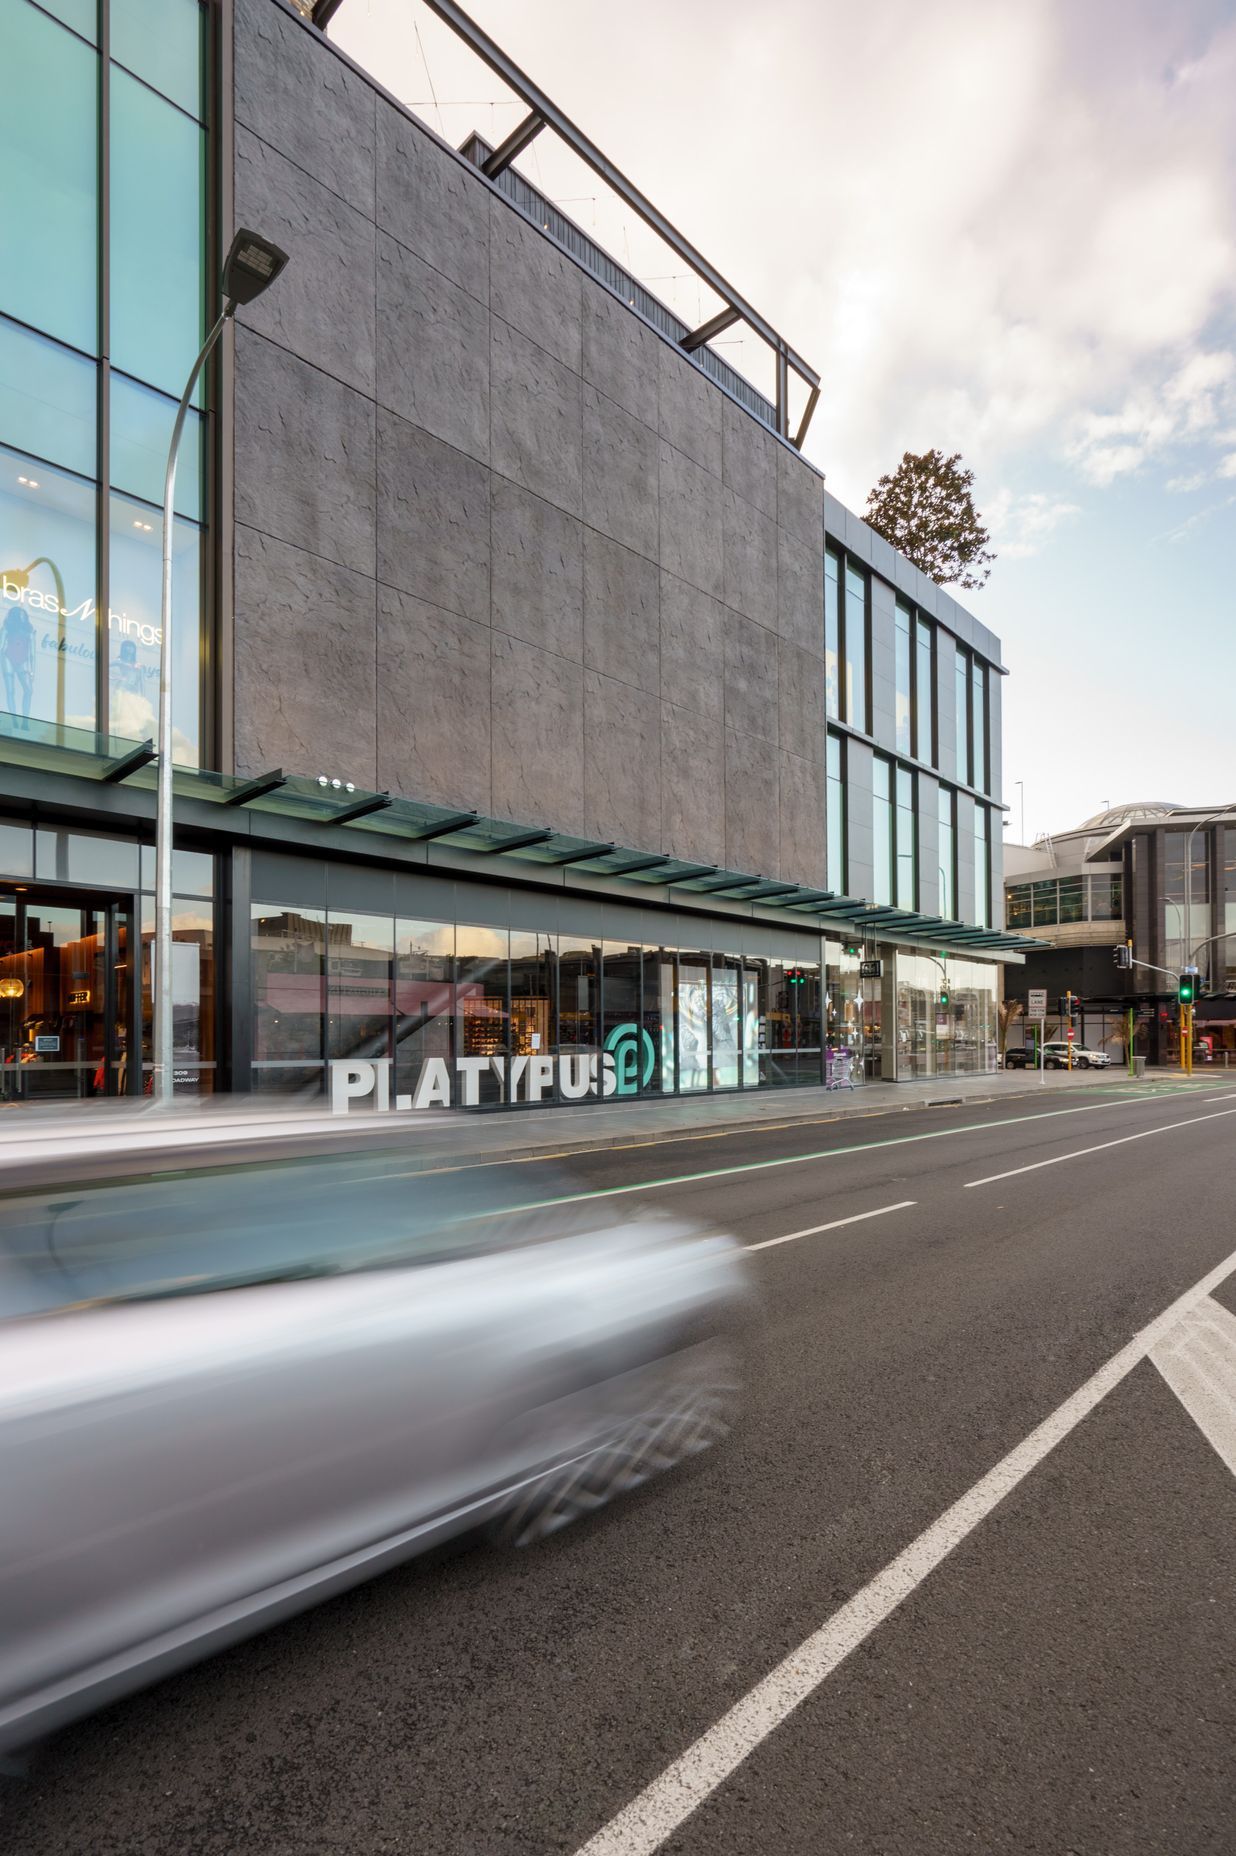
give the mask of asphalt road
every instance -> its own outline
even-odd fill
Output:
[[[1091,1377],[1235,1251],[1236,1089],[1210,1083],[884,1115],[594,1154],[572,1161],[574,1191],[631,1191],[729,1226],[749,1246],[763,1306],[744,1425],[726,1448],[525,1554],[447,1552],[396,1571],[60,1734],[2,1792],[0,1842],[9,1856],[377,1856],[527,1856],[546,1851],[613,1856],[657,1848],[687,1856],[782,1852],[1226,1854],[1236,1839],[1236,1470],[1144,1350],[1077,1402]],[[509,1166],[513,1197],[546,1190],[542,1166]],[[1205,1303],[1236,1313],[1236,1272]],[[1033,1436],[1055,1414],[1049,1447]]]

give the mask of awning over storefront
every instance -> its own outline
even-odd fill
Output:
[[[382,839],[409,845],[436,843],[481,859],[510,860],[523,866],[625,880],[730,902],[751,903],[829,928],[959,952],[1020,954],[1049,944],[1035,938],[885,906],[835,892],[564,833],[364,789],[338,779],[289,774],[278,768],[247,778],[187,767],[175,768],[175,795],[230,811],[294,819],[303,824],[343,828],[380,856]],[[153,745],[0,713],[0,763],[138,791],[152,791],[157,779]]]

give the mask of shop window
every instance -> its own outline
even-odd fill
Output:
[[[413,1095],[427,1059],[440,1058],[450,1065],[453,1056],[454,980],[455,925],[433,921],[398,920],[395,925],[394,1005],[394,1093]]]
[[[40,879],[76,883],[93,887],[138,889],[139,883],[139,847],[137,842],[91,833],[42,828],[36,831],[35,872]]]
[[[674,1011],[675,1007],[674,956],[672,951],[663,947],[645,947],[643,965],[642,1020],[644,1031],[656,1057],[646,1088],[649,1093],[672,1093],[676,1086],[676,1071],[674,1047]]]
[[[679,958],[677,1000],[677,1046],[679,1091],[686,1093],[706,1090],[709,1086],[711,1064],[710,1059],[711,1015],[709,992],[709,956],[686,954]]]
[[[342,913],[331,910],[328,919],[327,954],[327,1047],[330,1058],[381,1058],[389,1056],[393,1005],[392,966],[394,947],[393,923],[390,917]]]
[[[0,310],[86,353],[98,353],[98,54],[33,5],[9,0],[4,9],[6,53],[3,110],[0,114],[0,249],[5,255],[0,277]],[[146,253],[138,254],[133,288],[140,289],[154,269]]]
[[[209,853],[178,848],[173,851],[173,888],[177,894],[208,897],[214,894],[214,857]],[[155,886],[156,854],[154,845],[143,845],[141,849],[141,887],[153,893]]]
[[[741,1041],[741,962],[738,957],[718,954],[715,959],[712,976],[711,1029],[713,1087],[717,1089],[738,1088],[740,1079]]]
[[[554,937],[530,932],[512,931],[510,938],[510,1034],[511,1054],[515,1057],[547,1056],[555,1046],[555,970]]]
[[[253,1043],[255,1088],[261,1091],[300,1091],[321,1087],[325,1032],[327,934],[324,910],[259,903],[252,905],[251,943],[254,1013]]]
[[[646,1047],[641,1021],[641,989],[642,947],[605,942],[603,950],[602,1049],[612,1058],[615,1093],[623,1097],[640,1093],[656,1064],[656,1048],[650,1039]]]
[[[1031,910],[1031,889],[1029,884],[1017,884],[1008,886],[1006,893],[1006,924],[1011,929],[1028,929],[1032,925]]]
[[[599,970],[600,948],[587,939],[561,936],[558,947],[559,996],[559,1048],[563,1053],[576,1054],[593,1051],[597,1048],[599,1024]]]
[[[506,1058],[510,1047],[508,992],[508,930],[460,924],[456,930],[456,1059]],[[478,1071],[477,1099],[481,1104],[501,1102],[504,1092],[500,1071],[490,1064]]]
[[[0,439],[16,449],[89,478],[96,472],[96,364],[60,344],[0,316]],[[9,565],[7,555],[0,565]]]
[[[95,487],[7,449],[0,449],[0,671],[4,677],[0,703],[19,728],[27,722],[63,723],[91,730],[95,729],[96,582]]]
[[[21,822],[0,820],[0,875],[12,878],[30,877],[33,873],[33,834],[30,825]]]
[[[109,692],[111,733],[126,740],[139,740],[156,737],[161,633],[161,519],[157,510],[114,493],[110,499],[110,531]],[[177,764],[195,766],[199,761],[202,645],[200,632],[201,574],[201,532],[196,524],[179,517],[173,527],[173,758]]]
[[[216,1047],[214,912],[209,899],[174,894],[172,902],[173,1079],[177,1094],[210,1092],[215,1087]],[[153,893],[141,897],[142,1039],[143,1071],[148,1078],[153,1075],[153,1036],[152,957],[155,932],[155,907]],[[278,1082],[275,1071],[265,1072],[257,1087],[282,1087],[317,1093],[320,1086],[320,1067],[314,1062],[305,1067],[297,1065]],[[127,982],[127,966],[123,964],[118,978],[122,995]],[[119,1015],[122,1025],[128,1015],[122,999]]]

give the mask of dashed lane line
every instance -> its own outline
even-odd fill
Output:
[[[747,1245],[747,1251],[757,1251],[785,1244],[913,1206],[915,1201],[903,1201],[897,1203],[832,1221],[813,1227]]]
[[[1185,1120],[1160,1126],[1086,1148],[1032,1163],[973,1181],[965,1182],[965,1190],[994,1183],[1032,1171],[1073,1160],[1131,1142],[1236,1114],[1236,1109],[1218,1111],[1205,1117],[1190,1117]]]

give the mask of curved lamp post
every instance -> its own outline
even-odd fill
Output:
[[[224,306],[193,363],[176,415],[168,454],[163,504],[161,624],[156,831],[155,965],[153,977],[153,1096],[164,1105],[173,1100],[172,897],[173,774],[172,753],[172,555],[175,480],[179,448],[189,404],[200,373],[223,329],[238,308],[252,302],[274,282],[288,262],[288,255],[270,241],[249,230],[237,231],[221,272]]]

